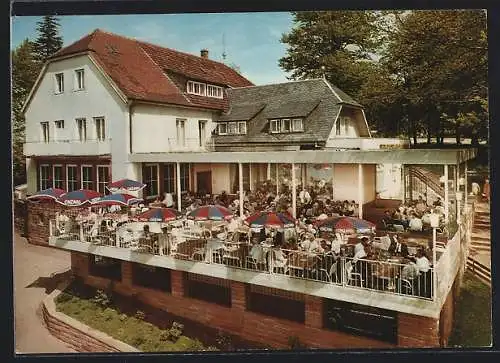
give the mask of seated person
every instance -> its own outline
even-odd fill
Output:
[[[422,219],[418,218],[417,218],[415,214],[411,214],[408,226],[409,230],[414,231],[422,231],[423,226],[423,222]]]
[[[401,243],[397,235],[393,235],[393,240],[389,248],[388,252],[392,254],[392,255],[401,256],[406,258],[409,254],[407,245],[405,243]]]
[[[143,227],[143,231],[141,233],[140,238],[149,239],[151,239],[152,235],[152,233],[150,231],[149,225],[145,224]]]
[[[385,226],[391,225],[392,223],[392,218],[391,214],[389,210],[385,210],[384,212],[384,216],[381,221],[382,221]]]
[[[307,238],[301,243],[301,246],[304,251],[311,252],[316,252],[321,250],[321,246],[320,245],[315,238],[313,234],[308,234]]]
[[[418,271],[418,274],[428,272],[430,269],[430,263],[425,254],[423,250],[421,248],[417,250],[417,254],[415,260],[416,267]]]

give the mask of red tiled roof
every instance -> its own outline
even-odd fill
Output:
[[[86,51],[91,51],[100,65],[127,97],[131,99],[200,107],[222,110],[227,110],[227,99],[222,100],[183,93],[168,77],[164,71],[168,70],[182,74],[191,79],[196,79],[224,86],[237,87],[251,86],[253,84],[226,65],[207,59],[142,42],[96,29],[94,32],[55,53],[52,58],[75,54]]]

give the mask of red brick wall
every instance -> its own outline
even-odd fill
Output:
[[[455,290],[457,290],[457,284],[455,283],[449,293],[442,308],[439,321],[440,345],[442,347],[448,346],[448,340],[452,330],[454,317],[454,298]]]
[[[437,319],[402,313],[398,313],[398,346],[403,347],[419,348],[420,347],[439,347],[439,322]]]
[[[288,348],[288,337],[293,336],[298,336],[301,342],[309,347],[320,348],[374,348],[393,347],[394,345],[367,338],[322,329],[322,302],[320,298],[307,296],[306,307],[310,311],[306,313],[306,324],[302,324],[266,316],[245,310],[246,299],[245,294],[245,284],[237,282],[231,282],[232,300],[232,308],[184,297],[184,280],[182,271],[171,270],[171,276],[172,294],[133,285],[131,277],[131,262],[122,261],[122,281],[114,283],[114,288],[118,293],[126,295],[136,295],[138,299],[154,307],[165,310],[172,314],[199,322],[240,336],[245,339],[278,348]],[[72,257],[72,268],[87,283],[98,288],[105,288],[110,285],[107,279],[88,275],[88,256],[84,254]]]

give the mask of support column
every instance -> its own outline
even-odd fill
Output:
[[[358,217],[361,219],[363,216],[363,201],[364,192],[363,171],[363,166],[362,164],[358,164]]]
[[[252,177],[253,179],[252,170],[252,164],[250,163],[248,164],[249,174],[249,190],[251,191],[253,190],[252,183]]]
[[[465,202],[464,207],[467,208],[468,204],[468,182],[467,173],[468,169],[467,165],[467,161],[465,161],[464,170],[464,200]]]
[[[296,210],[296,180],[295,163],[292,163],[291,166],[292,188],[292,215],[295,219],[297,215]]]
[[[323,298],[310,295],[305,295],[305,312],[306,310],[305,319],[305,325],[309,327],[315,328],[322,329],[323,325]]]
[[[332,201],[335,201],[335,164],[333,164],[331,165],[332,169]]]
[[[128,287],[132,287],[133,285],[133,267],[132,262],[126,261],[121,261],[121,273],[122,277],[121,281],[124,285]]]
[[[278,196],[279,192],[279,168],[278,163],[275,164],[276,174],[275,178],[276,182],[276,193]]]
[[[171,278],[171,295],[175,297],[184,297],[184,273],[183,271],[175,270],[170,270]]]
[[[401,171],[401,176],[402,194],[402,199],[403,203],[406,203],[406,168],[405,164],[402,164]],[[385,167],[386,163],[385,165],[384,163],[384,169]]]
[[[269,163],[267,163],[267,173],[266,177],[267,175],[266,181],[269,180],[271,180],[271,164]]]
[[[239,213],[241,218],[243,218],[244,215],[243,210],[243,170],[242,163],[238,163],[238,169],[239,189]]]
[[[176,164],[176,181],[177,207],[178,211],[181,211],[182,210],[181,201],[181,189],[180,170],[180,164],[178,161]]]
[[[448,175],[448,165],[444,165],[444,184],[445,182],[444,188],[444,192],[445,194],[444,199],[445,207],[444,205],[445,213],[445,223],[448,224],[449,222],[449,194]]]

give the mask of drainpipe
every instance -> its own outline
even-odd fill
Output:
[[[131,154],[133,153],[132,140],[132,121],[133,109],[134,105],[133,101],[130,101],[129,106],[129,153]]]

